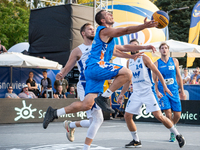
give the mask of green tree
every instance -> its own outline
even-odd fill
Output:
[[[170,19],[168,27],[169,29],[169,39],[172,39],[185,42],[188,42],[189,32],[190,25],[191,15],[193,8],[198,1],[199,0],[189,0],[185,1],[179,0],[156,0],[158,1],[154,1],[154,3],[159,9],[164,11],[167,12],[175,8],[188,7],[190,8],[188,9],[171,11],[169,14]],[[180,65],[186,66],[186,56],[182,58],[177,58],[179,59]],[[193,65],[193,67],[196,67],[196,65],[200,64],[200,59],[196,59]],[[199,43],[200,45],[200,41],[199,39]]]
[[[8,49],[14,45],[18,43],[28,41],[29,21],[30,11],[27,7],[26,2],[23,0],[18,1],[16,0],[10,2],[7,0],[0,0],[0,38],[2,42],[3,45]]]

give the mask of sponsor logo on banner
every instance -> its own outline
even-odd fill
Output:
[[[38,116],[38,118],[44,118],[45,116],[46,111],[41,110],[43,109],[32,108],[32,105],[34,104],[29,104],[29,106],[26,105],[26,101],[24,100],[22,100],[22,106],[24,107],[20,108],[16,107],[14,109],[17,113],[16,112],[17,116],[14,118],[14,122],[15,120],[16,122],[23,119],[25,120],[29,119],[33,119],[37,117],[34,116]],[[77,117],[81,119],[83,119],[87,117],[85,111],[79,111],[81,112],[67,114],[65,115],[59,116],[59,118],[72,118]]]

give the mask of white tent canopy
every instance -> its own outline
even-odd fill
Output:
[[[152,45],[156,48],[157,52],[151,55],[155,57],[160,57],[159,48],[160,44],[164,42],[165,43],[168,45],[169,45],[169,51],[172,52],[172,57],[184,57],[186,52],[187,54],[187,56],[190,57],[200,57],[200,46],[198,45],[188,43],[174,40],[170,39],[170,40],[158,42],[150,43],[144,45]]]
[[[33,56],[25,55],[21,53],[13,52],[8,52],[0,54],[0,66],[7,66],[29,68],[34,68],[49,69],[60,70],[62,67],[62,65],[61,65],[57,62],[45,59],[39,58]]]
[[[27,42],[24,42],[16,44],[15,45],[11,47],[8,51],[11,52],[23,52],[24,50],[28,51],[29,47],[29,43]]]

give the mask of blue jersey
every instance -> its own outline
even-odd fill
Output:
[[[173,58],[169,57],[168,61],[167,63],[163,62],[160,58],[157,62],[158,62],[158,69],[162,75],[165,80],[165,82],[169,90],[173,93],[177,93],[178,91],[178,86],[176,78],[176,68],[175,64],[173,60]],[[158,88],[161,93],[163,93],[163,87],[160,81],[158,83]]]
[[[86,62],[86,66],[92,65],[93,64],[101,62],[99,61],[109,62],[112,57],[115,44],[114,41],[114,39],[112,39],[107,43],[103,42],[100,38],[99,34],[102,29],[107,28],[104,26],[99,26],[96,31],[96,35],[95,36],[92,44],[92,48],[90,52],[90,56],[89,54],[87,61]]]

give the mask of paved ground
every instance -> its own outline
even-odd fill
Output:
[[[0,150],[82,150],[82,148],[86,134],[87,128],[77,128],[75,134],[75,142],[69,142],[65,135],[65,130],[61,123],[55,122],[57,123],[51,123],[45,131],[42,127],[42,123],[15,124],[0,124]],[[105,121],[99,131],[94,140],[92,145],[91,150],[125,150],[124,145],[128,143],[132,140],[130,133],[129,133],[124,120],[115,119],[117,120],[109,120]],[[176,150],[180,149],[177,142],[174,143],[168,142],[169,135],[169,131],[160,123],[143,122],[135,122],[138,128],[139,136],[142,142],[142,150]],[[182,133],[187,141],[186,146],[182,149],[189,150],[200,150],[200,126],[198,125],[178,124],[177,127],[180,133]]]

